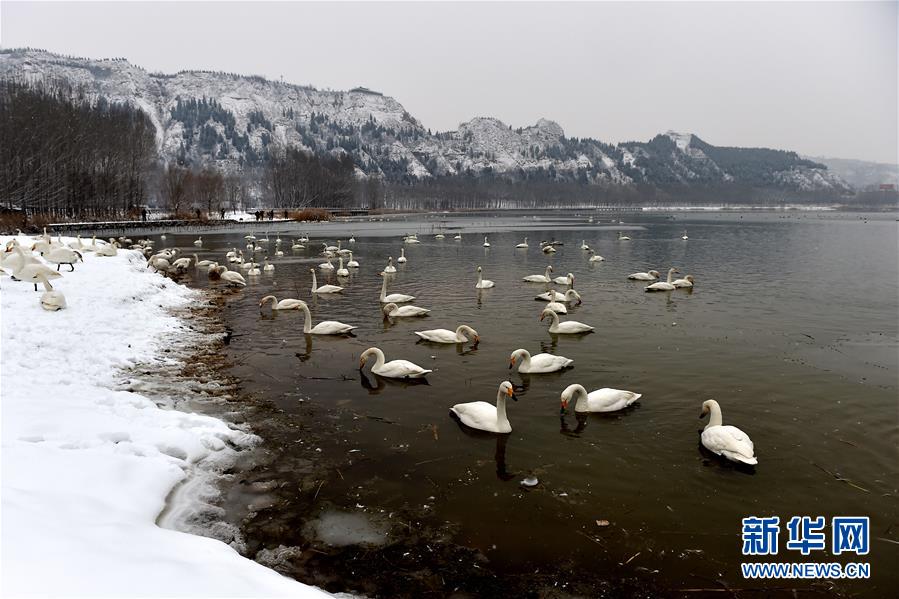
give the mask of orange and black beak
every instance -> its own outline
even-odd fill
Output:
[[[518,399],[514,393],[514,388],[510,387],[507,392],[508,396],[512,399],[517,402],[519,400]]]
[[[566,400],[562,400],[561,403],[560,411],[560,415],[562,415],[566,414],[567,407],[568,403]]]
[[[512,369],[515,363],[515,362],[514,358],[510,358],[509,369]]]

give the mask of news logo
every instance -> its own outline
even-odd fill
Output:
[[[832,517],[829,528],[830,546],[827,542],[828,527],[825,517],[793,516],[786,523],[786,538],[785,549],[807,556],[817,552],[826,553],[829,546],[831,555],[853,554],[861,556],[869,554],[870,517]],[[797,578],[808,579],[831,578],[870,578],[870,563],[854,562],[843,564],[835,562],[763,562],[745,563],[741,564],[744,578]],[[780,534],[780,516],[764,517],[750,516],[742,519],[742,555],[747,556],[767,556],[778,555]]]

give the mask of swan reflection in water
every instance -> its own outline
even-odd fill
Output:
[[[576,421],[576,426],[572,429],[566,418],[566,414],[560,414],[560,433],[567,436],[575,437],[579,437],[581,433],[585,430],[589,417],[589,413],[585,412],[575,412],[574,417]]]
[[[429,385],[428,381],[424,378],[414,379],[403,379],[385,378],[371,373],[371,379],[366,371],[360,370],[360,382],[362,387],[368,391],[369,395],[377,395],[381,393],[388,387],[398,387],[403,388],[415,386],[425,386]]]
[[[508,471],[506,461],[506,447],[511,434],[501,434],[478,430],[468,427],[461,422],[458,417],[451,413],[452,418],[462,432],[469,437],[473,439],[482,440],[486,443],[487,439],[494,439],[495,443],[494,460],[496,468],[496,474],[497,478],[503,481],[509,481],[514,479],[518,476],[517,473]]]

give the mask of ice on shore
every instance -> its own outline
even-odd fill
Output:
[[[156,524],[173,490],[202,466],[214,471],[220,454],[256,443],[256,437],[213,417],[161,408],[150,398],[122,389],[123,369],[153,361],[162,365],[175,359],[162,351],[177,338],[196,334],[169,311],[202,301],[201,295],[148,270],[140,253],[122,250],[116,257],[98,257],[89,253],[73,272],[53,281],[54,287],[65,294],[68,307],[55,313],[43,310],[32,285],[2,277],[0,299],[0,394],[2,398],[2,559],[0,595],[28,597],[89,596],[93,597],[168,596],[224,597],[327,596],[323,591],[296,582],[246,558],[221,541],[164,528]],[[29,247],[32,241],[23,236],[18,239]],[[0,237],[4,245],[11,237]]]

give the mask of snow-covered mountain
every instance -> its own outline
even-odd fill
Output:
[[[68,82],[76,95],[95,101],[125,102],[146,112],[156,127],[157,147],[162,160],[187,164],[211,164],[228,172],[263,164],[271,152],[291,147],[323,154],[349,153],[353,158],[359,176],[376,175],[398,182],[457,176],[499,176],[517,180],[576,181],[593,184],[707,185],[732,184],[780,187],[795,190],[849,191],[851,186],[819,164],[782,150],[713,147],[694,135],[669,132],[646,142],[608,144],[592,139],[567,138],[559,124],[543,118],[531,127],[514,129],[495,118],[479,117],[461,124],[455,132],[430,132],[396,100],[367,88],[334,91],[220,72],[186,71],[171,75],[149,72],[122,59],[100,60],[60,56],[34,49],[0,51],[0,77],[34,83]]]

